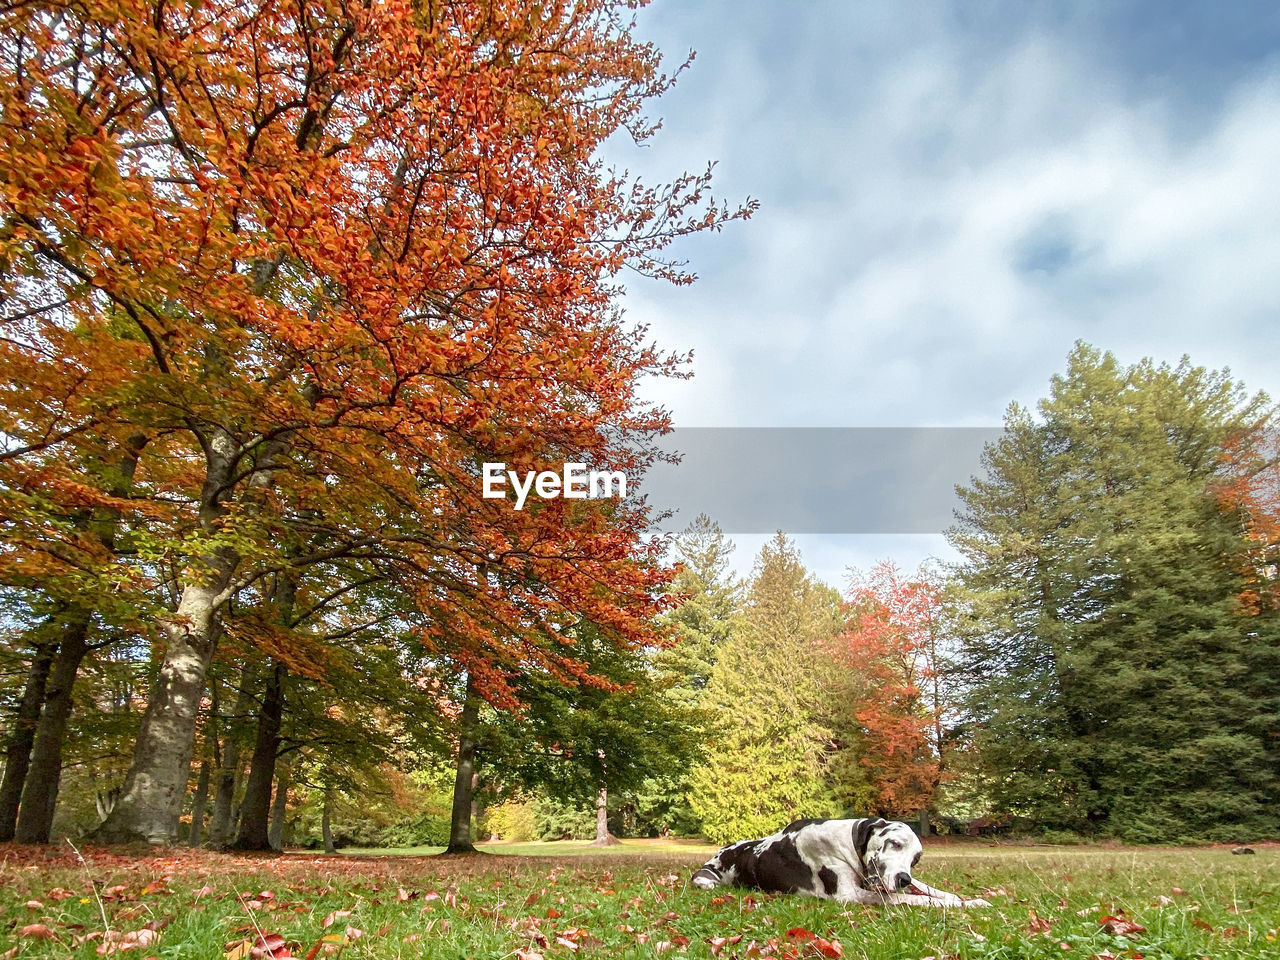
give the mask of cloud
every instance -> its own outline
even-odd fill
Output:
[[[1280,208],[1280,74],[1269,61],[1242,63],[1212,110],[1178,97],[1176,86],[1137,82],[1124,72],[1123,49],[1084,46],[1100,29],[1088,21],[1061,35],[1038,23],[1005,25],[1004,35],[961,25],[955,9],[940,3],[912,19],[909,6],[805,4],[772,14],[749,3],[731,18],[678,16],[675,25],[697,43],[711,19],[724,29],[669,107],[667,127],[647,163],[670,172],[679,156],[693,166],[710,153],[721,160],[723,193],[759,196],[765,205],[756,220],[685,248],[704,279],[690,291],[632,283],[631,314],[652,323],[661,341],[695,348],[697,380],[655,387],[684,424],[789,425],[990,424],[1010,400],[1034,401],[1077,337],[1116,349],[1128,361],[1144,355],[1231,366],[1257,388],[1276,383],[1280,362],[1255,349],[1280,304],[1275,214]],[[1143,47],[1141,76],[1177,69]],[[1219,49],[1214,74],[1229,74],[1230,58]]]
[[[680,426],[990,426],[1011,400],[1033,405],[1077,338],[1114,351],[1126,363],[1148,356],[1229,368],[1252,389],[1280,389],[1280,353],[1270,348],[1280,309],[1280,59],[1280,14],[1273,5],[1150,4],[882,3],[658,0],[642,24],[665,50],[700,50],[694,69],[661,106],[667,124],[655,143],[626,162],[653,177],[718,159],[718,193],[763,201],[756,219],[680,246],[703,278],[691,289],[631,281],[627,304],[631,316],[651,324],[659,343],[696,350],[693,381],[649,384],[648,394],[670,405]]]

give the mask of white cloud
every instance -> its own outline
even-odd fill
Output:
[[[664,341],[698,348],[694,382],[660,389],[684,424],[965,424],[994,422],[1009,399],[1035,400],[1077,337],[1114,349],[1127,361],[1145,355],[1174,360],[1184,352],[1208,366],[1229,365],[1255,389],[1276,384],[1280,359],[1257,349],[1280,305],[1280,232],[1275,229],[1280,193],[1280,76],[1263,72],[1244,76],[1221,111],[1193,123],[1162,99],[1125,100],[1109,70],[1057,38],[1034,34],[980,59],[956,37],[931,30],[900,53],[832,65],[840,39],[808,31],[812,54],[777,70],[750,53],[752,37],[730,33],[726,55],[694,67],[716,73],[699,88],[699,124],[680,117],[664,135],[663,163],[682,153],[693,164],[709,144],[720,148],[726,193],[759,195],[765,206],[756,220],[690,249],[704,280],[692,290],[635,289],[632,304]]]

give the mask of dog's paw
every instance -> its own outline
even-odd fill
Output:
[[[975,908],[990,907],[993,905],[988,901],[981,898],[971,898],[961,900],[961,906],[968,908]]]

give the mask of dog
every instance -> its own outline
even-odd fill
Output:
[[[922,844],[914,832],[906,823],[867,818],[863,819],[807,819],[795,821],[778,832],[759,840],[741,841],[724,847],[693,874],[691,883],[702,890],[732,883],[768,892],[803,893],[843,903],[955,907],[987,907],[992,905],[981,898],[965,898],[930,887],[911,874],[922,854]]]

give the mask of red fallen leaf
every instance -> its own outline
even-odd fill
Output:
[[[689,938],[680,934],[676,934],[672,936],[672,942],[678,947],[687,947],[691,942]]]
[[[386,936],[390,931],[394,925],[389,923],[382,927],[378,932],[377,936],[382,937]]]
[[[709,944],[711,953],[713,957],[717,957],[722,949],[727,945],[728,939],[724,937],[714,937],[706,939]]]
[[[326,928],[332,925],[337,919],[348,917],[353,913],[352,909],[345,909],[343,910],[336,910],[327,915],[322,924],[322,928]]]
[[[157,880],[149,883],[140,890],[140,895],[145,896],[157,893],[168,892],[167,886],[164,880]]]
[[[1192,926],[1196,928],[1206,930],[1204,931],[1212,932],[1214,928],[1211,925],[1197,917],[1192,919]]]
[[[556,936],[556,943],[566,947],[572,951],[576,952],[579,948],[579,945],[572,940],[562,936]]]
[[[33,911],[38,911],[43,910],[44,906],[41,901],[32,899],[26,902],[26,909]]]
[[[559,911],[553,907],[547,909],[546,915],[548,919],[556,919],[561,917],[564,915]]]
[[[364,936],[364,931],[358,928],[351,926],[347,926],[346,931],[346,937],[349,942],[353,942]]]
[[[20,937],[27,939],[44,940],[58,940],[57,935],[50,929],[46,925],[37,923],[25,926],[19,929],[18,933]]]
[[[1224,937],[1231,938],[1236,936],[1240,933],[1239,929],[1233,926],[1223,927],[1219,934]]]
[[[58,901],[75,896],[75,893],[62,887],[56,887],[47,892],[47,896],[56,901]]]
[[[1100,918],[1099,922],[1107,933],[1120,936],[1134,937],[1138,934],[1146,932],[1146,928],[1135,922],[1122,917],[1108,915]]]
[[[517,960],[543,960],[543,955],[531,949],[521,948],[516,948],[515,953]]]
[[[843,954],[843,950],[839,941],[833,941],[819,937],[815,937],[809,945],[811,949],[824,958],[840,958]]]
[[[786,930],[786,938],[804,941],[813,940],[816,935],[804,928],[797,927]]]

